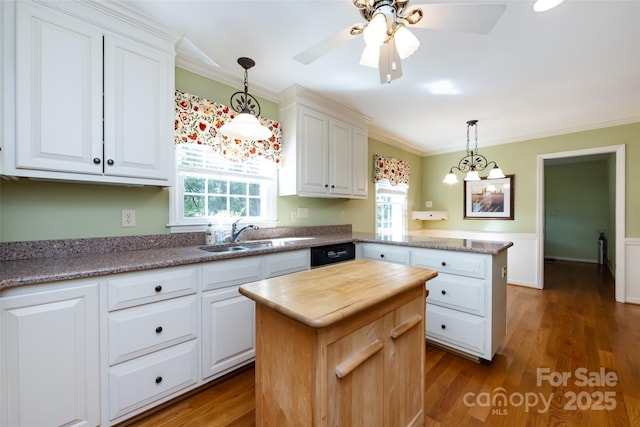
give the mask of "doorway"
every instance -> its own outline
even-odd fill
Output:
[[[544,288],[545,236],[547,232],[545,217],[546,210],[545,185],[545,163],[558,163],[572,161],[590,156],[601,156],[611,154],[615,157],[615,167],[613,171],[611,180],[614,184],[612,199],[602,202],[614,205],[611,213],[612,217],[606,229],[612,229],[609,234],[611,242],[609,253],[613,255],[610,260],[615,278],[615,300],[619,302],[625,302],[625,256],[624,247],[625,225],[625,145],[620,145],[581,150],[544,154],[538,156],[538,209],[537,213],[538,225],[538,275],[541,289]],[[593,245],[597,244],[594,238]]]

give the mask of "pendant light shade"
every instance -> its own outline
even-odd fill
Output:
[[[230,138],[244,140],[264,140],[269,138],[272,136],[272,132],[267,128],[260,124],[257,118],[249,113],[240,113],[230,122],[225,123],[220,129],[220,132],[224,135]]]
[[[231,108],[239,113],[232,121],[224,124],[219,130],[221,134],[229,138],[244,140],[264,140],[270,138],[273,134],[271,130],[260,123],[256,116],[260,115],[260,106],[256,98],[248,93],[248,69],[253,67],[255,63],[251,58],[242,57],[237,60],[238,64],[244,68],[244,92],[236,92],[231,96],[230,103]]]

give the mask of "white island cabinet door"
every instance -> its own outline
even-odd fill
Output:
[[[92,174],[102,174],[102,33],[80,20],[19,1],[16,6],[16,169],[25,169]]]
[[[105,160],[104,171],[106,175],[111,175],[164,180],[170,181],[172,177],[173,131],[172,103],[174,74],[172,58],[166,53],[127,39],[108,34],[105,38],[104,64],[105,70],[105,93]]]
[[[1,410],[0,424],[4,427],[33,426],[94,426],[100,424],[98,289],[98,284],[87,284],[61,289],[0,298],[1,344]]]

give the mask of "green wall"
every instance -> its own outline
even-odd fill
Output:
[[[640,123],[629,124],[524,141],[483,148],[480,140],[480,152],[489,159],[496,161],[506,174],[514,174],[514,211],[515,217],[514,221],[496,220],[463,220],[463,181],[452,185],[442,183],[443,178],[451,166],[456,165],[462,156],[461,152],[425,157],[422,162],[423,184],[422,200],[433,200],[433,210],[445,210],[449,212],[449,221],[423,221],[423,228],[438,229],[467,230],[489,232],[536,233],[537,225],[537,155],[616,145],[626,145],[626,237],[640,237],[640,185],[640,169],[634,166],[640,164]]]
[[[551,258],[581,261],[596,261],[598,256],[597,246],[598,230],[604,230],[608,236],[615,230],[609,229],[609,172],[607,159],[568,164],[545,165],[545,233],[544,250],[545,258]]]

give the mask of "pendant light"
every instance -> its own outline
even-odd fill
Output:
[[[248,93],[248,70],[256,64],[252,59],[244,57],[240,57],[237,61],[240,66],[244,68],[244,91],[235,92],[230,99],[230,107],[238,113],[234,119],[224,124],[219,130],[221,134],[232,139],[247,140],[266,140],[272,136],[272,131],[268,128],[262,125],[257,118],[260,113],[260,106],[256,98]]]
[[[451,167],[449,172],[445,177],[443,183],[453,184],[459,182],[454,172],[455,169],[462,173],[466,172],[465,181],[478,181],[481,179],[478,172],[483,170],[493,164],[493,167],[488,175],[488,179],[492,179],[505,178],[504,174],[495,161],[488,161],[483,155],[479,154],[477,140],[478,136],[477,127],[478,120],[469,120],[467,123],[467,130],[466,151],[465,155],[459,162],[457,166]],[[470,129],[472,126],[475,130],[475,145],[473,149],[470,149]]]

